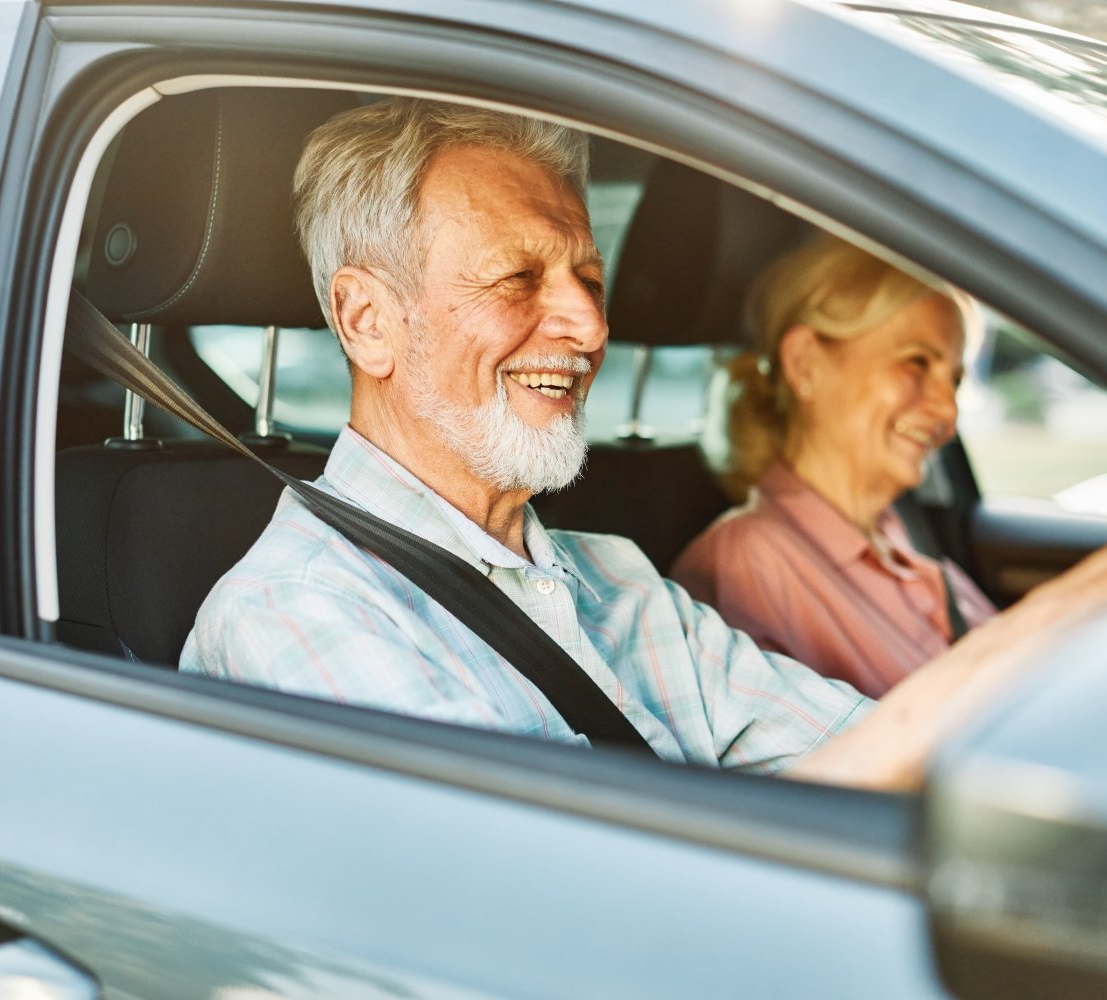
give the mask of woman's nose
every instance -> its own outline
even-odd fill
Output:
[[[957,385],[951,378],[937,377],[931,381],[926,400],[928,409],[935,418],[948,425],[951,433],[958,417]]]

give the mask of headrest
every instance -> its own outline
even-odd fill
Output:
[[[139,115],[126,128],[111,164],[90,251],[86,295],[114,321],[192,325],[208,323],[320,327],[325,324],[292,226],[291,178],[308,132],[338,112],[356,105],[355,96],[337,91],[270,88],[226,88],[166,97]]]
[[[800,242],[811,230],[810,225],[757,196],[674,161],[659,159],[646,183],[624,245],[608,309],[611,339],[655,346],[718,344],[740,341],[742,300],[752,277],[775,256]]]

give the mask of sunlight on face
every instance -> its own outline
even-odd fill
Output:
[[[507,396],[506,379],[510,376],[501,368],[495,397],[483,406],[469,407],[447,400],[429,379],[414,382],[412,389],[415,411],[436,428],[449,448],[462,457],[473,474],[505,491],[521,489],[534,493],[561,490],[578,478],[586,458],[587,446],[584,430],[584,379],[577,377],[572,388],[573,409],[542,426],[530,426],[512,409]],[[425,320],[415,311],[410,315],[412,335],[409,344],[409,361],[417,369],[430,370],[430,339]],[[555,369],[575,372],[580,377],[592,369],[587,359],[579,356],[544,357],[528,359],[522,367],[531,370]]]
[[[960,313],[951,301],[935,293],[914,301],[879,326],[858,336],[840,341],[823,338],[819,351],[821,362],[805,438],[808,448],[820,450],[824,463],[835,462],[841,482],[849,481],[854,492],[870,493],[886,504],[904,490],[918,486],[925,474],[925,459],[954,435],[957,413],[956,390],[962,371],[963,334]]]

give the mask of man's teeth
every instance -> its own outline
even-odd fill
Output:
[[[573,385],[575,380],[574,376],[560,373],[510,372],[510,377],[518,383],[524,386],[535,389],[545,396],[552,398],[562,398]]]

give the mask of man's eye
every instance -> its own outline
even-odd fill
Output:
[[[584,285],[597,299],[602,300],[605,294],[605,286],[602,280],[585,278],[581,280]]]

